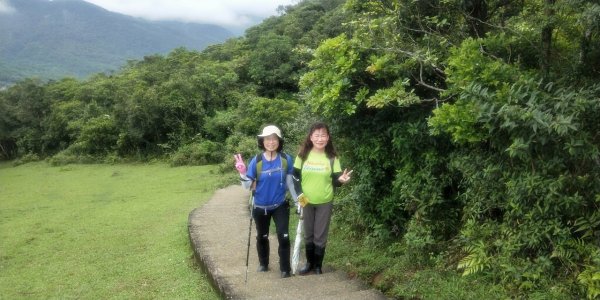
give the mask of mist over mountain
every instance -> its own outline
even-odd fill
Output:
[[[54,79],[69,76],[80,78],[96,73],[116,70],[132,59],[142,59],[145,55],[165,54],[178,47],[184,47],[188,49],[201,50],[210,45],[220,43],[235,35],[223,27],[214,25],[168,21],[149,21],[115,13],[81,0],[0,0],[0,86],[4,85],[29,77],[38,77],[42,79]]]

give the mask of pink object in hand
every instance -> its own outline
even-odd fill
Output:
[[[247,170],[246,167],[246,166],[242,158],[242,155],[238,153],[234,155],[235,161],[236,159],[235,167],[238,171],[240,174],[245,175]]]

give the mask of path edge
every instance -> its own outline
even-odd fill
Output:
[[[191,246],[193,249],[195,259],[201,268],[208,276],[210,283],[217,291],[220,297],[224,299],[239,299],[235,295],[233,287],[221,276],[217,275],[218,273],[216,263],[210,256],[202,253],[202,245],[199,238],[196,233],[198,232],[195,224],[194,223],[194,219],[199,218],[200,216],[202,206],[192,210],[189,214],[188,219],[188,230]]]

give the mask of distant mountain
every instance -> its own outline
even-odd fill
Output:
[[[28,77],[38,77],[44,79],[53,79],[71,76],[81,78],[96,73],[113,71],[124,65],[128,59],[142,59],[144,55],[165,54],[178,47],[197,50],[202,50],[208,45],[220,43],[234,35],[226,29],[215,25],[175,22],[149,21],[111,12],[95,5],[79,0],[0,0],[0,86]]]

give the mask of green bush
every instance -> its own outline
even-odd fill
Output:
[[[171,155],[170,162],[171,166],[194,165],[204,165],[217,163],[221,161],[222,153],[221,155],[222,144],[206,140],[201,142],[186,145],[179,148],[175,153]]]
[[[256,137],[248,136],[239,133],[235,133],[228,137],[225,143],[224,152],[222,148],[219,167],[220,172],[231,172],[235,171],[234,166],[235,161],[233,157],[234,154],[241,154],[247,166],[249,163],[251,158],[255,155],[260,151],[257,146],[257,141]]]
[[[458,245],[462,245],[465,255],[459,266],[465,275],[477,273],[489,275],[517,293],[532,295],[555,284],[554,280],[575,282],[579,270],[590,265],[600,226],[600,214],[594,213],[598,210],[600,189],[598,157],[600,150],[596,134],[600,129],[597,117],[600,113],[599,86],[590,86],[576,90],[559,84],[545,84],[542,80],[497,61],[492,64],[484,64],[479,44],[466,42],[450,61],[450,70],[461,68],[461,72],[450,71],[449,81],[457,84],[453,88],[458,94],[458,101],[441,106],[429,120],[435,135],[448,134],[461,147],[450,156],[449,171],[459,174],[461,179],[457,200],[462,204],[462,226],[456,240]],[[579,275],[579,282],[593,295],[597,284],[588,277]],[[477,67],[466,72],[465,60],[481,61]],[[465,122],[460,122],[467,107],[474,114]],[[512,83],[497,79],[507,77],[519,78]]]
[[[13,165],[16,166],[24,164],[31,162],[39,161],[40,159],[39,155],[38,155],[34,153],[29,153],[17,159],[13,162]]]
[[[63,151],[62,151],[48,159],[49,163],[54,166],[58,166],[72,164],[85,164],[102,163],[104,158],[100,157],[94,156],[87,154],[76,154],[68,149]]]
[[[83,126],[80,134],[77,139],[69,148],[74,153],[82,155],[104,155],[115,150],[116,144],[117,143],[118,129],[114,123],[114,119],[107,115],[90,119]]]

